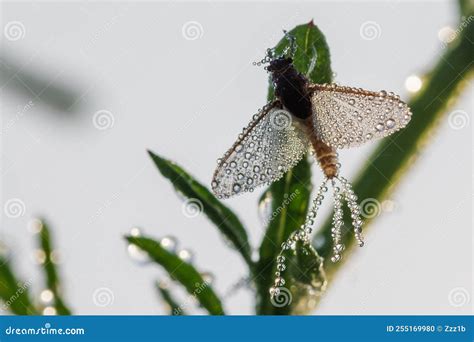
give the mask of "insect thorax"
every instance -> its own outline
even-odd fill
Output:
[[[301,119],[305,119],[311,116],[312,111],[310,97],[307,91],[308,80],[296,70],[291,62],[288,62],[282,69],[279,64],[277,68],[271,68],[272,64],[269,69],[272,74],[272,78],[275,88],[275,94],[290,113],[295,116]]]

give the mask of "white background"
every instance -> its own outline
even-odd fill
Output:
[[[2,3],[2,29],[13,20],[24,24],[23,38],[13,41],[3,38],[1,49],[2,68],[9,71],[0,78],[2,107],[2,207],[10,198],[19,198],[26,205],[23,217],[2,217],[0,238],[10,247],[14,264],[24,280],[31,280],[36,296],[42,289],[42,276],[34,262],[35,237],[26,228],[31,217],[46,216],[54,231],[55,244],[61,255],[60,267],[66,300],[77,314],[164,314],[152,282],[163,275],[159,267],[138,264],[130,259],[122,236],[137,225],[154,238],[172,234],[178,238],[180,245],[194,251],[196,268],[214,273],[216,291],[222,295],[245,274],[245,266],[236,252],[229,250],[212,224],[203,215],[189,219],[182,214],[182,201],[155,168],[145,152],[147,148],[178,163],[207,185],[219,156],[224,152],[266,97],[267,76],[264,70],[251,65],[281,38],[281,31],[313,19],[325,34],[331,49],[333,67],[338,83],[374,90],[387,89],[409,98],[403,82],[410,74],[427,72],[443,51],[437,32],[445,25],[457,26],[456,1],[425,2],[364,2],[196,3],[17,3]],[[391,197],[396,209],[382,213],[366,233],[367,247],[357,249],[334,279],[318,309],[317,314],[469,314],[472,309],[472,247],[471,198],[472,122],[460,130],[451,129],[446,115],[428,145],[421,147],[417,161]],[[261,191],[226,201],[239,215],[248,230],[252,244],[258,247],[262,234],[256,203]],[[351,179],[373,149],[374,144],[341,152],[342,172]],[[225,301],[226,310],[232,314],[252,314],[252,293],[244,288]],[[109,110],[115,120],[112,128],[103,131],[94,128],[93,117],[98,110]],[[112,290],[114,301],[103,308],[94,304],[93,292],[102,287]],[[186,40],[182,32],[183,24],[196,20],[202,27],[200,39]],[[377,39],[364,40],[359,29],[367,21],[375,21],[380,29]],[[451,110],[459,109],[472,115],[472,85]],[[452,305],[449,295],[461,295],[461,306]],[[314,166],[314,183],[319,183],[322,173]],[[20,111],[30,99],[34,104],[30,110]],[[57,91],[65,92],[61,99],[58,104]]]

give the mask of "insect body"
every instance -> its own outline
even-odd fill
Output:
[[[300,160],[308,150],[312,151],[325,176],[309,211],[305,222],[298,231],[293,232],[282,246],[282,252],[295,246],[297,240],[309,245],[309,238],[317,212],[328,189],[327,184],[332,185],[334,200],[334,210],[332,234],[334,255],[330,260],[338,262],[345,247],[341,242],[342,234],[342,204],[344,200],[350,209],[355,237],[361,247],[364,243],[361,234],[362,222],[356,196],[347,180],[339,175],[339,165],[336,149],[354,147],[377,138],[385,137],[406,126],[411,117],[410,109],[398,96],[384,91],[376,92],[330,84],[313,84],[295,69],[291,58],[283,56],[275,58],[267,56],[268,67],[275,90],[275,100],[269,103],[260,110],[239,136],[235,143],[218,162],[212,183],[212,189],[219,198],[225,198],[251,190],[262,184],[268,184],[280,178]],[[285,284],[278,270],[274,289]],[[277,260],[277,269],[284,269],[284,258],[281,252]]]
[[[313,111],[311,101],[312,90],[308,81],[304,76],[297,72],[292,63],[291,58],[282,58],[272,61],[267,69],[272,73],[272,80],[275,86],[275,94],[280,100],[284,107],[295,117],[301,119],[303,128],[314,150],[317,160],[326,176],[331,179],[337,174],[337,155],[335,149],[324,143],[317,135],[314,129],[312,117]]]

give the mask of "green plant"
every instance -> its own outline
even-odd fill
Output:
[[[270,300],[269,289],[273,284],[277,256],[281,249],[281,244],[304,222],[312,189],[310,163],[305,158],[280,180],[272,184],[262,195],[259,205],[270,199],[273,215],[266,228],[259,250],[259,260],[252,260],[246,232],[236,215],[228,208],[218,201],[209,190],[178,165],[155,154],[148,152],[163,176],[169,180],[178,192],[191,199],[197,199],[203,204],[203,211],[216,226],[231,242],[248,266],[248,279],[254,284],[257,314],[302,314],[311,312],[315,307],[327,284],[327,280],[340,268],[343,263],[324,263],[323,259],[329,259],[332,246],[330,236],[331,223],[329,217],[314,237],[323,243],[316,245],[316,250],[308,248],[297,248],[293,255],[286,256],[289,260],[287,273],[292,274],[285,287],[291,288],[291,302],[280,303]],[[359,174],[354,184],[354,189],[361,199],[372,198],[381,201],[393,188],[414,160],[414,156],[421,150],[422,143],[448,108],[459,95],[464,81],[472,71],[471,41],[467,38],[473,34],[473,24],[469,24],[449,47],[433,70],[425,76],[423,89],[409,103],[413,113],[413,119],[407,128],[382,141]],[[312,22],[295,28],[290,32],[296,39],[298,47],[294,60],[295,67],[315,83],[329,83],[331,79],[330,53],[324,36],[317,26]],[[287,39],[282,39],[274,49],[280,54],[288,45]],[[344,243],[350,246],[353,239],[353,234],[344,234]],[[171,271],[171,276],[190,291],[191,286],[178,278]],[[173,307],[179,305],[167,295],[163,297]],[[468,6],[463,6],[463,16],[473,12]],[[154,250],[142,245],[143,249],[152,256]],[[268,99],[273,99],[273,90],[270,85]],[[290,202],[286,199],[292,194],[297,194]],[[215,297],[214,292],[209,289],[208,296]],[[365,227],[371,222],[369,217],[364,222]],[[349,224],[347,214],[344,220]],[[157,261],[163,266],[164,261]],[[182,262],[188,268],[188,263]]]
[[[37,304],[31,300],[30,289],[32,283],[31,278],[25,281],[21,281],[12,268],[8,253],[0,254],[0,297],[4,303],[4,309],[18,315],[36,315],[40,313],[49,314],[69,315],[72,313],[65,303],[62,297],[61,284],[56,265],[56,261],[57,257],[53,248],[50,229],[44,220],[35,220],[32,224],[36,232],[38,248],[36,252],[36,259],[42,268],[44,279],[43,291],[40,296],[40,300]]]
[[[149,151],[150,157],[162,175],[171,182],[177,192],[189,199],[196,200],[202,205],[202,211],[231,244],[247,266],[248,274],[243,276],[253,285],[255,296],[255,313],[260,314],[304,314],[313,311],[333,275],[342,267],[343,263],[324,262],[331,252],[330,219],[324,222],[316,232],[314,248],[297,248],[295,253],[287,255],[287,288],[291,289],[291,300],[284,303],[272,301],[268,291],[273,284],[277,256],[280,252],[281,244],[304,222],[312,189],[310,162],[305,158],[281,179],[273,184],[263,192],[258,205],[270,205],[273,213],[265,228],[265,232],[258,250],[258,260],[254,260],[246,229],[235,213],[218,200],[209,190],[178,165]],[[473,24],[470,20],[453,41],[447,46],[443,55],[432,71],[426,74],[423,88],[409,103],[414,116],[407,128],[381,142],[355,180],[354,189],[361,199],[372,198],[381,202],[400,180],[419,152],[440,119],[459,96],[461,89],[472,74],[472,44],[469,38],[473,36]],[[157,285],[157,290],[168,307],[170,314],[185,315],[190,311],[173,296],[173,286],[180,284],[209,314],[218,315],[224,314],[223,303],[206,278],[192,263],[182,260],[175,252],[149,236],[130,235],[125,237],[126,241],[145,252],[153,263],[163,268],[175,282],[170,286]],[[330,52],[324,36],[317,26],[311,22],[297,27],[289,32],[295,37],[298,48],[294,60],[295,67],[315,83],[327,83],[331,81]],[[35,305],[29,296],[29,282],[21,283],[13,270],[7,257],[0,256],[0,297],[6,303],[5,308],[16,314],[36,314],[43,309],[43,305]],[[47,304],[60,314],[71,314],[61,296],[58,274],[51,256],[50,230],[44,223],[39,234],[39,242],[44,254],[43,267],[47,287],[53,295],[52,303]],[[473,11],[468,1],[460,1],[461,14],[466,17],[472,16]],[[276,52],[282,52],[288,45],[287,39],[282,39],[275,48]],[[353,234],[347,234],[343,236],[345,245],[352,246]],[[273,88],[269,86],[268,99],[273,99]],[[363,222],[366,229],[370,221],[370,217]],[[286,200],[292,195],[291,201]]]

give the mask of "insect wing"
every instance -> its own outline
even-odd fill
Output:
[[[358,146],[368,141],[385,137],[406,126],[411,118],[411,112],[408,106],[396,95],[382,91],[378,92],[368,91],[358,88],[345,87],[332,84],[324,85],[317,85],[313,84],[311,89],[313,93],[311,98],[313,115],[313,122],[316,134],[328,145],[340,149]]]
[[[235,143],[218,162],[218,166],[214,174],[211,186],[215,194],[220,198],[226,198],[244,192],[253,191],[255,187],[264,184],[268,184],[282,177],[284,173],[296,165],[306,152],[308,145],[306,136],[288,111],[283,109],[278,100],[268,103],[258,114],[256,114]]]

